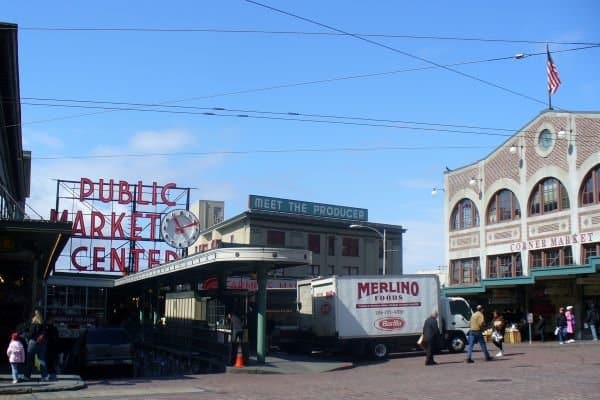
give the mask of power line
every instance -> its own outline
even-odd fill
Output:
[[[209,95],[199,96],[163,102],[158,104],[165,106],[170,104],[188,101],[205,99],[265,91],[309,85],[328,83],[339,81],[357,79],[380,76],[389,75],[400,73],[432,69],[439,68],[431,65],[422,67],[410,68],[366,74],[354,75],[317,80],[275,85],[258,88],[253,88],[227,92],[216,93]],[[456,66],[489,62],[546,55],[545,51],[536,53],[530,53],[479,60],[475,60],[456,63],[445,65],[448,66]],[[26,122],[20,125],[26,125],[50,122],[81,117],[101,114],[118,110],[106,110],[98,112],[86,113]],[[553,53],[577,51],[600,47],[596,45],[559,50]],[[6,127],[11,127],[18,126],[18,124],[6,125]],[[34,98],[24,98],[27,99],[36,99]]]
[[[439,133],[451,133],[481,136],[496,136],[508,138],[514,136],[515,130],[503,128],[491,128],[467,125],[457,125],[412,121],[391,120],[362,117],[328,115],[316,114],[287,113],[266,111],[236,110],[217,107],[208,108],[179,106],[168,106],[183,108],[187,110],[166,110],[151,108],[123,107],[111,107],[96,105],[72,104],[33,103],[23,102],[24,105],[73,108],[96,109],[115,111],[150,112],[183,115],[189,115],[236,118],[247,118],[263,120],[288,121],[311,123],[339,125],[387,128]],[[521,136],[527,138],[537,138],[538,131],[518,130],[519,133],[531,134]],[[207,111],[190,111],[189,108]],[[259,113],[268,115],[252,115],[252,113]],[[451,127],[463,128],[465,129],[447,129]],[[417,125],[427,125],[425,126],[410,126],[410,124]],[[497,131],[512,132],[510,133],[501,133]],[[496,132],[486,132],[490,130]]]
[[[127,107],[114,107],[66,104],[38,103],[22,102],[23,105],[71,108],[96,109],[115,111],[127,111],[150,112],[174,114],[208,116],[242,118],[248,118],[270,120],[303,122],[327,124],[359,126],[376,127],[425,131],[455,133],[476,135],[497,136],[508,137],[512,134],[508,134],[479,131],[470,131],[438,128],[414,126],[408,126],[396,125],[392,123],[376,123],[318,119],[314,118],[299,118],[292,115],[284,117],[280,116],[253,115],[249,114],[227,114],[210,111],[199,112],[176,110],[167,110],[143,108]]]
[[[485,42],[525,44],[543,44],[566,45],[599,45],[599,42],[576,42],[520,39],[510,39],[496,38],[449,36],[429,35],[401,34],[363,33],[355,33],[296,31],[271,30],[251,29],[230,29],[208,28],[169,28],[147,27],[18,27],[19,30],[32,31],[41,31],[45,32],[52,31],[75,32],[134,32],[149,33],[153,32],[162,33],[213,33],[246,34],[285,35],[308,36],[349,36],[356,35],[364,37],[373,37],[407,39],[434,40],[455,41]],[[2,27],[0,30],[15,30],[18,28],[8,27]]]
[[[135,153],[121,154],[62,156],[38,156],[34,159],[43,160],[80,159],[104,159],[127,158],[166,157],[197,157],[217,155],[238,155],[261,154],[311,153],[338,152],[367,152],[390,151],[406,150],[407,151],[424,151],[438,149],[447,149],[451,150],[466,149],[479,149],[490,148],[490,146],[464,145],[450,145],[446,146],[388,146],[368,147],[352,148],[354,147],[310,148],[272,149],[240,150],[222,151],[192,152],[156,153]]]
[[[546,102],[538,99],[494,83],[460,71],[455,69],[430,60],[387,45],[352,33],[347,32],[329,25],[304,17],[252,0],[244,0],[247,2],[285,15],[341,33],[376,46],[384,48],[403,55],[449,71],[459,75],[512,94],[538,103],[546,105]]]
[[[461,128],[478,129],[502,131],[514,132],[515,129],[483,127],[479,126],[463,125],[410,121],[402,120],[380,119],[364,117],[317,114],[310,114],[295,112],[280,112],[242,109],[234,109],[218,107],[183,106],[159,103],[138,103],[79,99],[50,98],[40,97],[21,97],[21,99],[39,101],[49,101],[79,103],[103,104],[123,106],[146,107],[158,107],[175,109],[194,110],[221,111],[244,113],[266,114],[277,115],[289,115],[307,117],[329,118],[336,119],[349,119],[376,122],[399,123],[422,125],[428,125]],[[546,55],[545,51],[523,55],[523,57]],[[563,50],[568,51],[587,49],[591,47],[600,47],[600,46],[589,46],[587,47]],[[503,60],[515,57],[503,57],[501,58],[489,59],[485,61],[496,60]],[[425,67],[429,69],[434,67]]]
[[[47,98],[23,97],[24,100],[67,102],[76,103],[105,104],[119,106],[146,107],[158,107],[170,109],[197,110],[210,111],[202,115],[213,115],[213,111],[254,114],[279,115],[301,117],[352,120],[388,123],[395,123],[460,128],[499,131],[514,132],[514,129],[502,128],[485,127],[469,125],[463,125],[401,120],[383,119],[355,116],[319,114],[311,114],[295,112],[282,112],[240,109],[234,109],[219,107],[207,107],[168,105],[141,103],[134,103],[107,101]],[[51,107],[60,107],[62,104],[42,103],[33,103],[23,102],[24,105],[47,105]],[[153,111],[156,109],[143,110],[146,111]],[[65,108],[71,105],[64,104]],[[138,109],[134,109],[130,111],[138,111]]]

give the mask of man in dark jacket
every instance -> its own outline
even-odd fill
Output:
[[[424,347],[426,355],[426,360],[425,365],[433,365],[437,364],[434,360],[433,355],[436,349],[440,334],[437,318],[438,318],[438,314],[437,310],[432,312],[430,316],[425,320],[423,328],[423,335]]]

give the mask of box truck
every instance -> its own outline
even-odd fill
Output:
[[[297,281],[297,326],[279,329],[275,342],[284,350],[295,351],[321,350],[350,353],[357,356],[369,356],[382,359],[392,352],[414,350],[425,320],[435,309],[439,311],[438,323],[441,333],[441,348],[456,352],[464,351],[471,312],[470,306],[464,299],[456,297],[447,298],[441,293],[438,277],[434,275],[418,275],[350,276],[335,276]]]

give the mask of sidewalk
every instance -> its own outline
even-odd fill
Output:
[[[264,364],[258,364],[256,355],[251,355],[245,367],[239,368],[228,366],[225,373],[265,374],[291,374],[314,373],[320,373],[352,368],[355,365],[350,361],[337,360],[330,356],[324,356],[317,354],[309,355],[289,354],[282,352],[274,352],[267,356]]]
[[[78,375],[58,375],[56,379],[48,381],[41,381],[39,377],[32,377],[32,379],[28,381],[24,381],[14,384],[12,382],[12,376],[9,374],[2,374],[0,377],[0,395],[13,394],[20,394],[40,392],[47,392],[71,390],[78,390],[86,387],[85,383]]]

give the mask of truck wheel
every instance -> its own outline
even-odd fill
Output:
[[[448,345],[448,348],[450,352],[456,353],[463,352],[466,346],[466,340],[464,336],[460,335],[455,335],[450,338]]]
[[[370,353],[372,357],[378,360],[386,359],[389,355],[388,351],[388,347],[385,343],[381,343],[375,342],[370,346],[371,350]]]

